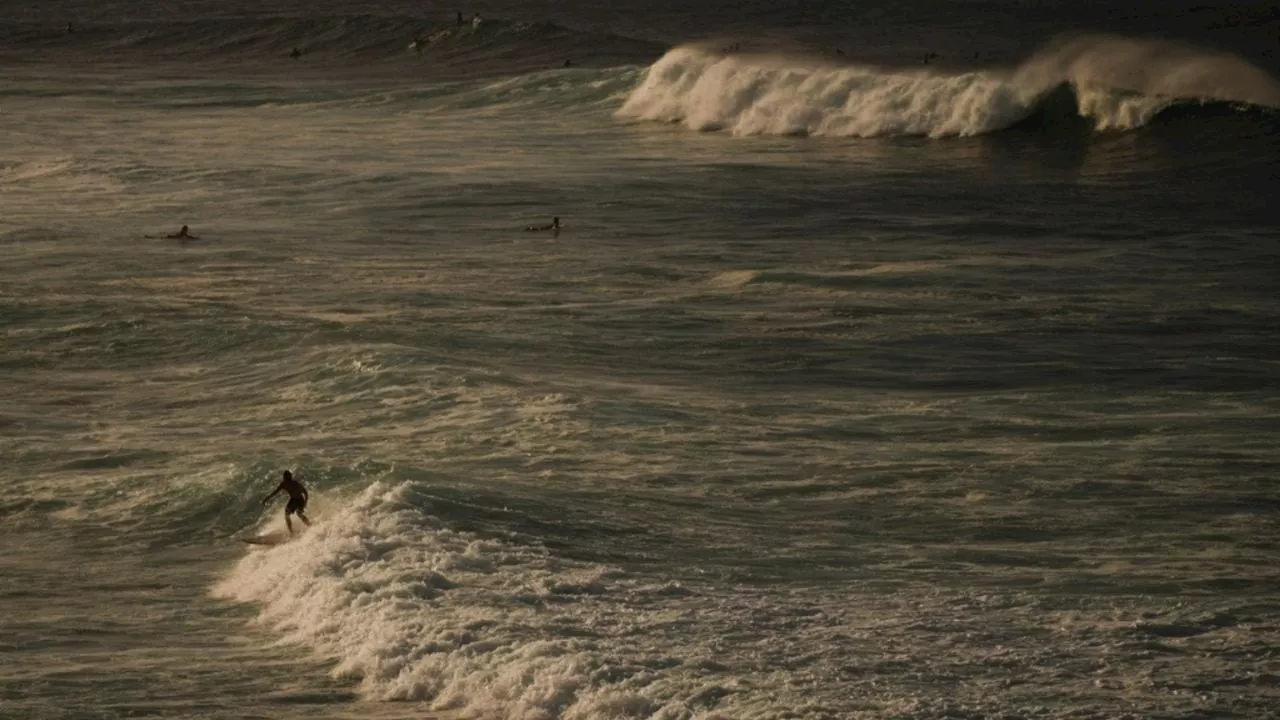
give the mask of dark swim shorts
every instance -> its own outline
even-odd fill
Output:
[[[285,509],[285,513],[286,515],[303,512],[306,505],[306,500],[299,498],[291,498],[288,503]]]

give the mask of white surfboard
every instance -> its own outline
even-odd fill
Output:
[[[257,536],[249,537],[239,538],[242,542],[255,545],[272,546],[279,545],[290,541],[292,537],[286,533],[275,532]]]

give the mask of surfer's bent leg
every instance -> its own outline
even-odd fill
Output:
[[[303,514],[306,502],[300,498],[293,498],[286,504],[285,515],[286,524],[291,535],[293,533],[291,521],[289,515],[296,513],[307,525],[311,524]]]

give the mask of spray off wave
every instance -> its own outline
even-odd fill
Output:
[[[1163,110],[1181,102],[1233,103],[1280,109],[1280,83],[1261,70],[1234,56],[1216,54],[1158,41],[1092,36],[1051,43],[1016,69],[959,72],[919,69],[910,70],[834,64],[830,61],[784,54],[725,53],[690,44],[675,48],[654,64],[618,113],[622,117],[680,123],[700,131],[726,130],[737,135],[794,135],[874,137],[906,135],[936,137],[980,135],[1011,127],[1035,113],[1055,91],[1065,86],[1073,91],[1077,113],[1099,130],[1126,130],[1142,127]]]

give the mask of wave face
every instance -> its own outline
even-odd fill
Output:
[[[1162,111],[1182,101],[1239,103],[1267,108],[1280,108],[1280,83],[1238,57],[1201,52],[1169,43],[1109,37],[1083,37],[1051,44],[1014,69],[959,72],[838,65],[827,59],[763,53],[726,53],[692,45],[676,47],[655,64],[618,113],[623,117],[682,123],[695,130],[726,130],[738,135],[891,136],[974,136],[1008,128],[1043,110],[1042,104],[1060,85],[1070,85],[1076,97],[1075,111],[1097,130],[1126,130],[1144,126]]]

